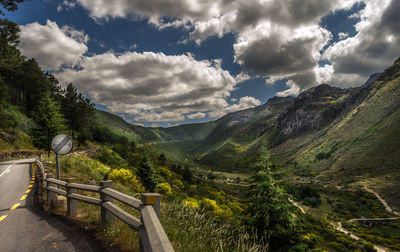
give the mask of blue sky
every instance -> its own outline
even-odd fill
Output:
[[[390,9],[397,4],[395,0],[369,1],[344,0],[330,1],[266,1],[232,1],[236,4],[228,4],[224,1],[205,1],[171,0],[167,6],[162,0],[136,1],[77,0],[67,1],[31,0],[20,4],[17,11],[5,14],[7,18],[19,24],[21,28],[21,42],[20,49],[24,55],[36,58],[43,69],[52,71],[63,84],[73,82],[81,92],[92,98],[99,108],[121,115],[129,122],[146,126],[168,126],[185,123],[209,121],[234,111],[262,104],[274,96],[298,95],[302,91],[324,82],[341,87],[361,86],[371,73],[381,71],[397,58],[399,34],[389,27],[379,32],[386,49],[377,50],[371,43],[371,29],[376,30],[386,22],[398,23],[398,18],[391,16]],[[377,17],[380,12],[387,20]]]

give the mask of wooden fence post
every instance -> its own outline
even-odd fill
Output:
[[[103,207],[101,205],[101,221],[104,229],[106,226],[111,225],[114,223],[114,218],[113,214],[108,211]],[[113,182],[110,180],[106,180],[108,181],[103,181],[99,182],[99,186],[103,189],[104,188],[113,188]],[[113,203],[114,201],[115,200],[111,197],[106,195],[100,189],[100,200],[103,202],[109,201]]]
[[[67,183],[65,187],[66,188],[67,196],[67,215],[71,217],[76,217],[78,213],[77,202],[76,200],[69,197],[70,194],[75,193],[76,193],[76,189],[68,187],[69,183],[74,183],[76,179],[74,178],[68,178],[64,180],[67,182]]]
[[[157,193],[142,193],[141,196],[141,200],[143,204],[143,206],[148,205],[152,205],[159,220],[160,220],[160,209],[161,195]],[[144,224],[139,231],[140,235],[140,252],[145,252],[150,251],[150,243],[148,235],[145,229]],[[141,215],[141,221],[143,224],[143,219]]]
[[[55,208],[57,206],[58,200],[56,193],[53,192],[49,190],[47,190],[47,203],[50,208]],[[54,175],[52,174],[47,174],[46,177],[47,179],[52,178],[54,178]],[[53,183],[49,182],[47,182],[47,188],[54,185]]]

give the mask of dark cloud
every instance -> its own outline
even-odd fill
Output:
[[[280,41],[279,35],[274,35],[269,38],[263,38],[253,43],[247,48],[245,52],[238,57],[238,60],[241,60],[245,70],[252,71],[257,74],[267,75],[281,75],[290,74],[311,69],[315,66],[316,62],[312,55],[312,51],[313,39],[298,39],[284,43]]]

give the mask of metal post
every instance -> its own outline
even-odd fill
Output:
[[[56,155],[56,170],[57,180],[60,180],[60,174],[59,159],[57,152]]]
[[[104,228],[106,228],[106,226],[111,225],[114,223],[114,218],[113,214],[106,210],[105,208],[101,207],[101,219],[103,227]],[[106,180],[108,181],[103,181],[99,182],[99,185],[102,189],[107,188],[113,188],[113,182],[110,180]],[[100,198],[102,201],[103,202],[109,201],[113,203],[114,201],[114,199],[113,198],[106,195],[100,190]]]
[[[69,187],[69,184],[75,182],[75,178],[68,178],[64,180],[67,182],[66,188],[67,196],[67,215],[72,217],[76,217],[78,213],[77,202],[76,200],[69,197],[70,194],[75,193],[76,193],[76,189],[74,188]]]

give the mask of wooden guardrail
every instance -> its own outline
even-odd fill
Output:
[[[174,250],[160,222],[160,205],[161,195],[154,193],[142,193],[140,200],[120,192],[113,189],[113,184],[111,180],[99,182],[99,186],[81,184],[75,183],[75,178],[69,178],[64,181],[58,180],[51,174],[47,174],[47,170],[37,158],[36,162],[39,168],[39,172],[36,182],[36,189],[41,195],[46,189],[47,195],[47,204],[53,207],[57,205],[57,194],[67,197],[67,214],[70,216],[77,216],[78,211],[77,204],[77,200],[96,205],[101,207],[101,220],[103,227],[113,224],[114,216],[118,218],[140,233],[140,251],[147,252],[164,251],[169,252]],[[115,199],[135,209],[140,211],[141,216],[140,220],[136,218],[113,203]],[[78,194],[77,190],[99,193],[100,197],[96,198]]]

